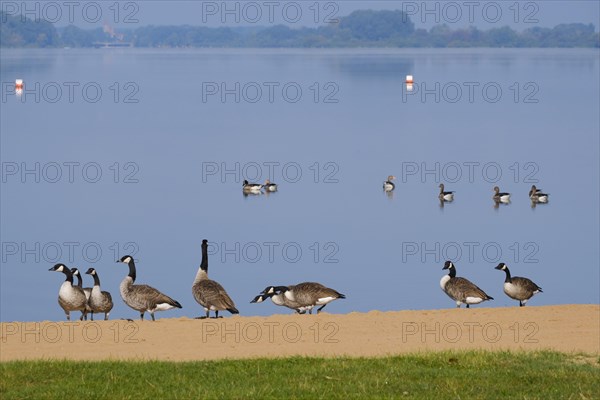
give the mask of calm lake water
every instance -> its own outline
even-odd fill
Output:
[[[324,310],[340,314],[354,311],[451,308],[455,305],[438,287],[445,259],[454,259],[459,275],[469,278],[496,299],[484,306],[518,306],[502,292],[504,273],[492,269],[503,260],[515,275],[529,277],[544,289],[529,305],[599,303],[599,50],[524,49],[414,50],[215,50],[63,49],[59,50],[1,50],[2,262],[0,272],[0,320],[64,320],[56,299],[63,275],[47,272],[57,261],[84,270],[97,268],[103,289],[111,292],[115,301],[112,318],[137,317],[120,299],[118,286],[128,269],[114,260],[130,252],[137,260],[138,282],[150,284],[181,302],[183,309],[158,314],[158,318],[199,315],[203,312],[191,295],[191,286],[201,258],[201,240],[210,240],[209,275],[227,289],[243,316],[289,312],[270,303],[248,304],[266,285],[318,281],[348,295]],[[268,178],[280,185],[277,193],[244,197],[241,188],[243,179],[262,182]],[[550,203],[532,208],[527,195],[532,183],[550,194]],[[494,185],[512,193],[512,204],[495,208],[492,199]],[[456,193],[454,202],[441,207],[437,198],[440,181]],[[397,176],[394,196],[385,195],[381,185],[389,174]],[[26,92],[19,97],[14,94],[14,79],[24,79]],[[414,75],[414,91],[406,91],[405,77]],[[85,287],[93,282],[86,274]]]

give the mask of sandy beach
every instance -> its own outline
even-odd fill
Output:
[[[39,359],[103,360],[110,359],[179,361],[293,356],[383,356],[419,352],[458,349],[512,350],[537,350],[546,349],[564,352],[582,352],[596,355],[600,354],[600,305],[561,305],[556,306],[427,310],[388,312],[373,311],[366,313],[303,315],[273,315],[269,317],[250,317],[236,316],[219,319],[159,318],[156,322],[116,320],[78,322],[1,322],[0,360]]]

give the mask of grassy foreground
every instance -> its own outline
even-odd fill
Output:
[[[430,353],[383,358],[292,358],[182,362],[131,362],[113,361],[91,362],[57,361],[21,361],[1,363],[0,399],[62,398],[201,399],[212,398],[308,398],[401,398],[470,399],[479,398],[550,399],[598,399],[600,395],[600,360],[596,357],[575,356],[552,352],[494,352],[471,351]]]

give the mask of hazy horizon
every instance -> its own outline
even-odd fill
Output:
[[[417,28],[429,29],[435,25],[446,24],[453,28],[462,28],[472,25],[480,29],[508,26],[519,31],[535,26],[551,28],[558,24],[575,23],[594,24],[597,32],[600,24],[600,1],[522,1],[518,2],[490,1],[459,2],[446,0],[425,2],[419,1],[354,1],[183,1],[122,1],[117,8],[114,3],[100,3],[100,10],[88,2],[73,2],[71,6],[60,2],[52,2],[48,5],[35,1],[2,1],[2,11],[13,14],[24,14],[49,20],[59,28],[73,24],[81,28],[102,27],[104,23],[119,28],[133,28],[152,25],[185,25],[215,27],[253,26],[266,27],[281,24],[297,27],[312,27],[324,25],[357,10],[401,10],[407,13]]]

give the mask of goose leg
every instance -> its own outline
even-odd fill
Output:
[[[523,301],[519,301],[519,306],[522,307],[525,305],[521,302]]]
[[[70,313],[69,311],[65,311],[66,316],[68,321],[70,321]]]
[[[218,316],[218,312],[220,311],[216,310],[215,313],[215,319],[216,319],[220,318]]]
[[[105,312],[105,316],[104,320],[108,320],[109,316],[109,312],[107,312],[106,314]]]
[[[156,321],[155,320],[154,312],[150,312],[151,318],[152,316],[152,321]]]
[[[317,314],[327,305],[325,304],[323,305],[319,308],[317,310]]]
[[[94,313],[92,310],[91,315],[91,321],[95,320],[93,319]]]
[[[468,305],[467,303],[466,308],[470,308],[469,303]]]
[[[140,315],[142,322],[144,318],[144,312],[141,312]]]

